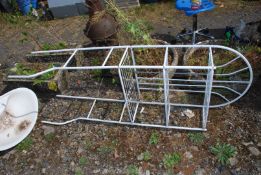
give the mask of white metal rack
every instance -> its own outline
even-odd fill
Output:
[[[137,45],[133,46],[120,46],[102,47],[80,48],[32,52],[32,54],[41,54],[67,52],[72,54],[61,67],[54,67],[37,73],[32,75],[11,75],[7,78],[33,79],[47,72],[58,70],[87,70],[85,71],[107,69],[116,71],[119,78],[124,99],[117,99],[94,97],[62,95],[56,95],[61,98],[78,99],[93,101],[89,113],[84,117],[79,117],[71,120],[60,122],[42,121],[47,124],[62,125],[79,120],[83,120],[110,123],[151,127],[170,128],[177,129],[206,131],[207,127],[209,108],[215,108],[224,106],[234,102],[240,98],[247,92],[251,85],[253,77],[252,69],[247,59],[239,52],[231,48],[218,45]],[[174,65],[169,64],[169,52],[174,49],[193,49],[198,50],[203,49],[207,59],[206,65]],[[171,123],[171,109],[174,107],[197,108],[202,109],[201,123],[200,127],[180,126]],[[92,115],[92,111],[98,101],[109,102],[122,103],[122,110],[121,114],[117,120],[113,120],[99,119]],[[147,105],[158,105],[164,107],[164,121],[160,124],[156,123],[144,123],[136,120],[139,106],[144,104]],[[69,66],[78,52],[100,51],[105,49],[107,54],[102,64],[97,66],[83,66],[71,67]],[[163,61],[161,65],[140,65],[136,63],[136,49],[165,49]],[[193,102],[189,103],[179,102],[175,102],[175,96],[179,92],[198,95],[202,100],[200,104]],[[156,100],[145,100],[141,97],[143,92],[159,92],[163,98]],[[111,55],[119,49],[124,50],[118,62],[113,64],[108,64],[111,58]],[[221,58],[216,56],[217,50],[227,53],[230,58]],[[186,76],[186,78],[182,77],[178,78],[170,74],[174,70],[176,71],[175,75]],[[122,119],[126,112],[129,117],[128,121]],[[226,60],[221,64],[216,64],[222,60]]]

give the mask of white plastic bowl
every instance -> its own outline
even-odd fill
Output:
[[[23,116],[17,118],[11,117],[12,124],[6,128],[0,127],[0,151],[6,150],[13,147],[19,143],[29,135],[33,128],[36,123],[37,118],[38,114],[38,100],[36,95],[32,90],[25,88],[18,88],[16,89],[11,91],[1,96],[0,97],[0,117],[7,111],[10,114],[14,116]],[[2,122],[1,118],[0,118],[0,122]]]

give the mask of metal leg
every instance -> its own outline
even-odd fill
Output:
[[[208,38],[215,39],[213,36],[202,33],[201,31],[205,30],[208,28],[198,29],[197,28],[197,14],[193,15],[193,21],[192,32],[188,32],[183,34],[178,34],[177,37],[178,38],[191,35],[192,39],[192,44],[196,44],[196,41],[197,35],[203,36]]]
[[[215,39],[215,37],[210,35],[205,34],[198,32],[197,35],[203,36],[208,38]]]

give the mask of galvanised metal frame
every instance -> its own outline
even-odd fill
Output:
[[[63,122],[41,121],[46,124],[63,125],[79,120],[85,120],[99,122],[140,126],[166,128],[202,131],[206,131],[207,127],[209,108],[218,108],[233,103],[243,96],[247,92],[251,85],[253,78],[253,74],[251,66],[246,58],[239,52],[231,48],[218,45],[136,45],[132,46],[120,46],[102,47],[80,48],[32,52],[32,54],[40,54],[66,52],[72,54],[61,67],[55,67],[30,75],[9,75],[8,78],[32,79],[50,71],[63,70],[85,70],[108,69],[116,69],[121,83],[122,91],[124,99],[115,99],[92,97],[61,95],[56,97],[72,99],[80,99],[92,101],[91,109],[85,117],[80,117],[67,121]],[[178,48],[208,49],[208,65],[204,66],[178,66],[169,65],[168,60],[169,50]],[[171,107],[202,108],[201,127],[183,127],[170,124]],[[165,114],[164,115],[165,122],[161,124],[149,123],[140,123],[135,120],[138,112],[138,108],[140,104],[156,105],[160,105],[164,107]],[[68,65],[75,59],[75,55],[80,51],[106,50],[109,52],[100,66],[69,67]],[[92,112],[97,101],[123,103],[123,108],[118,120],[104,120],[92,117]],[[164,60],[162,65],[136,65],[134,49],[147,49],[145,48],[158,49],[165,49]],[[203,104],[195,104],[175,103],[171,102],[170,96],[170,92],[181,92],[199,94],[204,98]],[[213,49],[221,49],[233,53],[236,57],[221,65],[214,65]],[[164,91],[164,101],[149,101],[141,100],[141,92],[146,91]],[[205,76],[203,79],[181,79],[170,77],[169,72],[174,69],[177,70],[186,70],[187,72],[176,72],[176,74],[189,74],[188,71],[193,72],[198,75]],[[106,65],[111,57],[112,53],[119,49],[124,49],[120,62],[116,65]],[[230,65],[239,62],[244,67],[229,73],[223,73],[217,72],[217,69],[223,69]],[[241,72],[247,72],[241,80],[220,79],[215,77],[227,77],[240,76]],[[222,100],[220,104],[211,104],[211,97],[213,95]],[[233,98],[229,98],[221,92],[226,90],[235,95]],[[129,121],[123,121],[123,117],[126,110],[129,116]],[[241,86],[245,86],[243,90],[238,91],[233,88],[235,86]],[[157,76],[144,76],[158,72]],[[222,89],[223,91],[217,93],[214,89]],[[202,71],[198,73],[194,72]]]

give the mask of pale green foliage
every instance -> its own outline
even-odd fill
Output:
[[[165,154],[163,160],[164,167],[167,169],[171,169],[172,168],[181,161],[181,156],[177,153],[174,153],[170,154]]]
[[[210,150],[217,158],[219,163],[223,165],[225,165],[229,164],[229,159],[233,157],[234,156],[236,152],[236,148],[233,146],[229,144],[223,143],[222,144],[218,142],[215,146],[212,146],[211,145]]]

